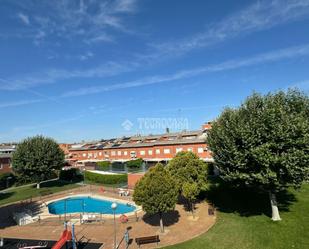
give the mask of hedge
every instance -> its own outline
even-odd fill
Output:
[[[59,178],[60,180],[69,181],[75,181],[82,180],[83,177],[80,172],[79,169],[75,168],[70,168],[72,169],[62,170],[60,171]]]
[[[14,184],[16,180],[15,176],[11,173],[3,173],[1,174],[0,175],[0,189],[3,189],[7,187],[7,182],[9,185],[9,187],[13,185]],[[10,178],[8,181],[8,177],[10,177]]]
[[[85,179],[92,182],[103,184],[115,184],[126,183],[127,181],[127,174],[111,174],[105,175],[87,171],[85,173]]]
[[[143,163],[143,159],[140,158],[126,162],[127,167],[130,168],[139,168],[141,167]]]
[[[112,164],[108,161],[100,161],[102,162],[97,162],[97,169],[103,171],[108,171],[110,167],[110,164]]]

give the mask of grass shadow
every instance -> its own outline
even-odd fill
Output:
[[[178,222],[180,217],[179,213],[177,210],[173,210],[165,213],[162,215],[163,221],[164,226],[167,227],[172,225]],[[142,218],[144,222],[152,226],[160,226],[160,219],[159,214],[153,215],[149,215],[145,214]]]
[[[41,183],[40,186],[42,188],[48,188],[57,187],[61,187],[75,183],[81,182],[81,180],[76,180],[78,179],[70,181],[58,180],[47,182]],[[34,188],[36,187],[35,185]]]
[[[13,192],[1,192],[0,195],[0,201],[3,200],[4,200],[10,197],[15,193]]]
[[[191,205],[191,203],[185,198],[181,195],[178,196],[177,204],[182,205],[184,210],[187,212],[192,212]],[[203,198],[197,198],[194,202],[193,200],[192,206],[194,210],[194,211],[198,209],[196,204],[198,204],[204,201]]]
[[[21,202],[1,207],[0,208],[0,214],[1,212],[0,219],[0,229],[3,229],[12,226],[16,226],[16,223],[13,218],[14,213],[19,213],[24,212],[32,216],[36,216],[39,215],[41,208],[40,209],[40,204],[38,202],[34,202],[22,201]]]
[[[208,191],[204,193],[204,196],[209,203],[214,205],[219,211],[227,213],[237,213],[242,216],[251,216],[264,214],[265,215],[271,217],[271,209],[270,205],[269,196],[265,191],[261,191],[256,189],[232,186],[232,185],[221,181],[215,180],[215,182],[210,186]],[[296,201],[295,195],[287,191],[282,191],[277,194],[278,206],[280,211],[289,211],[290,204]]]

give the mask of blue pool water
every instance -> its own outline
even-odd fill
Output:
[[[72,197],[53,202],[48,205],[49,213],[53,214],[76,213],[81,213],[85,212],[88,213],[92,213],[113,214],[113,210],[111,208],[112,201],[107,200],[81,196],[82,197]],[[134,206],[121,203],[117,203],[117,208],[115,214],[123,214],[135,211],[136,207]]]

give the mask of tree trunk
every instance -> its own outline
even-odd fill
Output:
[[[194,203],[195,202],[191,201],[191,206],[192,214],[193,218],[195,218],[194,211]]]
[[[160,219],[160,225],[161,233],[164,233],[164,226],[162,217],[162,213],[159,213]]]
[[[277,202],[275,193],[274,193],[270,191],[269,194],[270,200],[272,211],[272,219],[273,221],[277,221],[281,220],[279,213],[278,206],[277,207]]]

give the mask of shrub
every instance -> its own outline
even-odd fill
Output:
[[[3,189],[7,187],[7,182],[9,185],[9,187],[13,185],[14,184],[16,180],[15,176],[11,173],[2,173],[4,174],[0,174],[0,189]],[[7,181],[8,177],[12,177],[9,180],[8,179]]]
[[[103,171],[108,171],[110,168],[111,163],[108,161],[100,161],[102,162],[97,162],[97,169]]]
[[[83,177],[80,172],[79,169],[75,168],[71,168],[66,170],[61,170],[59,175],[59,179],[65,181],[73,181],[82,180]]]
[[[92,182],[104,184],[115,184],[126,183],[127,181],[127,174],[112,174],[107,175],[99,174],[87,171],[85,173],[85,179]]]
[[[127,162],[126,164],[129,169],[136,168],[134,169],[139,168],[142,166],[143,160],[144,159],[139,158],[138,159],[132,160]]]
[[[113,162],[111,166],[111,169],[114,171],[125,171],[125,165],[121,162]]]

